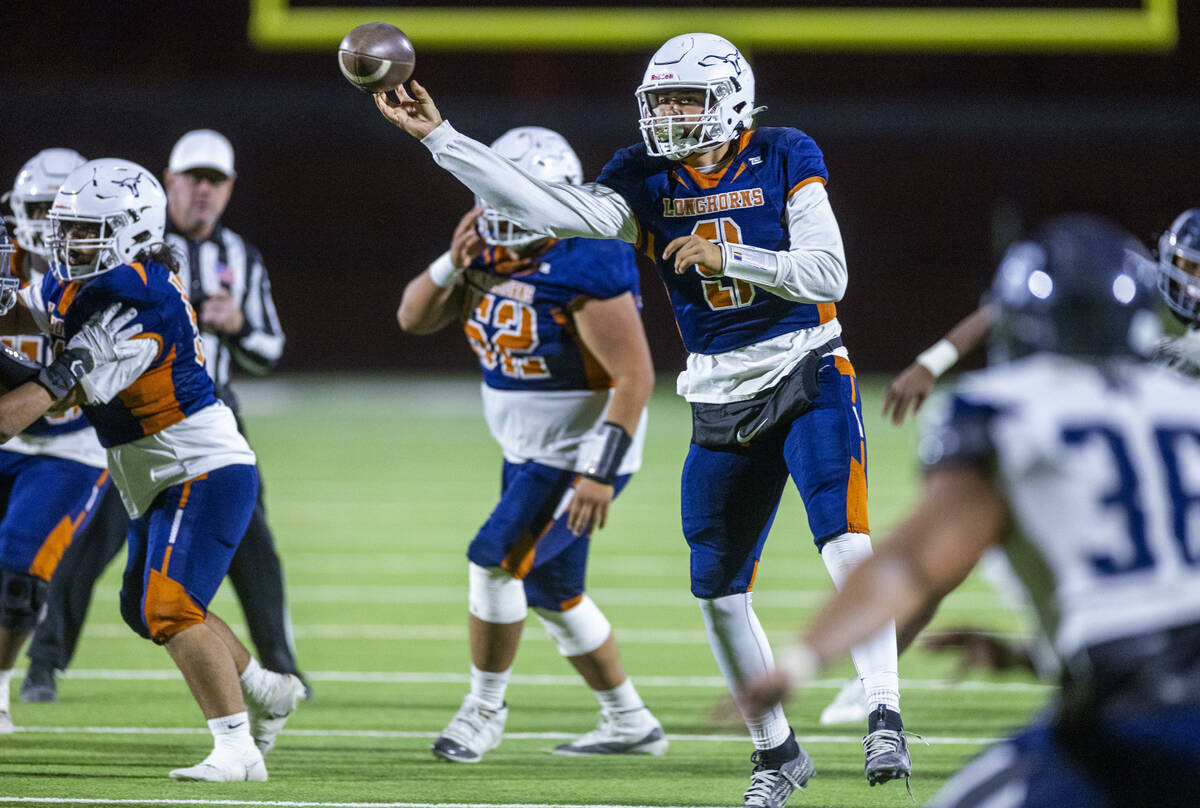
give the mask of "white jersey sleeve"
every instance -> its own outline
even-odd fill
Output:
[[[809,303],[837,302],[844,296],[848,276],[843,244],[839,228],[823,184],[814,181],[798,189],[787,202],[787,218],[790,243],[795,246],[789,250],[775,251],[734,243],[721,243],[724,276],[748,281],[786,299]]]
[[[615,190],[596,183],[577,185],[545,182],[532,177],[485,145],[458,133],[447,121],[443,122],[422,140],[440,166],[451,173],[501,215],[512,219],[532,231],[559,237],[610,238],[635,243],[638,235],[637,222],[629,205]]]

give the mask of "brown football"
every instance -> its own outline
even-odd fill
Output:
[[[339,46],[338,65],[343,75],[354,85],[365,92],[373,93],[390,90],[402,84],[412,75],[415,62],[415,53],[411,42],[404,32],[392,25],[382,22],[371,22],[357,26],[346,35]]]

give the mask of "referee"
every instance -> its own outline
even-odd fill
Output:
[[[180,275],[199,320],[207,370],[214,381],[217,394],[236,414],[240,431],[246,433],[229,379],[233,362],[257,376],[270,371],[281,357],[284,339],[271,294],[267,273],[257,249],[219,222],[230,199],[235,182],[234,155],[230,142],[217,131],[204,129],[187,132],[172,148],[164,181],[167,197],[166,241],[181,258]],[[279,672],[300,675],[292,642],[291,624],[286,607],[283,572],[266,518],[261,486],[258,501],[246,532],[229,568],[228,575],[240,602],[262,667]]]
[[[163,181],[168,196],[166,240],[180,259],[180,275],[198,318],[208,373],[213,377],[217,395],[234,411],[240,431],[245,431],[229,379],[233,362],[260,376],[272,369],[281,355],[284,339],[271,295],[268,277],[257,249],[218,222],[231,197],[235,179],[233,147],[225,137],[212,130],[195,130],[184,135],[173,147]],[[239,600],[261,665],[269,670],[301,676],[295,657],[290,618],[287,611],[282,567],[266,520],[261,487],[252,519],[227,571]],[[96,539],[70,553],[69,578],[50,590],[44,614],[28,649],[31,665],[21,693],[22,701],[53,701],[57,697],[53,670],[65,668],[82,627],[82,614],[92,585],[123,544]]]

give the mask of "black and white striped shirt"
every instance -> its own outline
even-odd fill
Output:
[[[235,360],[243,369],[257,375],[265,374],[274,367],[281,355],[285,340],[271,294],[269,279],[258,250],[237,234],[218,223],[207,239],[192,242],[179,233],[168,217],[165,240],[180,259],[180,275],[188,291],[190,301],[198,315],[206,298],[221,289],[226,290],[242,310],[245,323],[237,335],[220,335],[207,331],[201,331],[206,360],[206,369],[214,381],[217,394],[236,411],[237,403],[230,386],[231,360]]]

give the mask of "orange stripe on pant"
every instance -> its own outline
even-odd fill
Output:
[[[50,580],[63,555],[73,540],[79,526],[89,512],[89,506],[95,507],[99,500],[98,490],[104,486],[108,479],[108,471],[104,470],[93,485],[93,495],[83,509],[73,517],[69,514],[64,516],[60,522],[55,526],[39,550],[29,569],[29,573],[46,581]]]
[[[205,622],[206,614],[191,598],[181,584],[167,576],[173,547],[173,542],[165,549],[161,571],[151,569],[144,598],[144,618],[151,636],[156,643],[164,644],[172,637],[190,627]],[[183,511],[190,496],[192,483],[208,476],[202,476],[184,483],[175,517],[177,524],[181,524]]]
[[[858,458],[851,456],[847,488],[847,523],[849,532],[870,534],[867,501],[867,482],[865,470],[865,440],[860,439]],[[856,374],[851,362],[846,358],[834,355],[835,368],[843,375],[849,377],[851,388],[851,406],[858,405]]]

